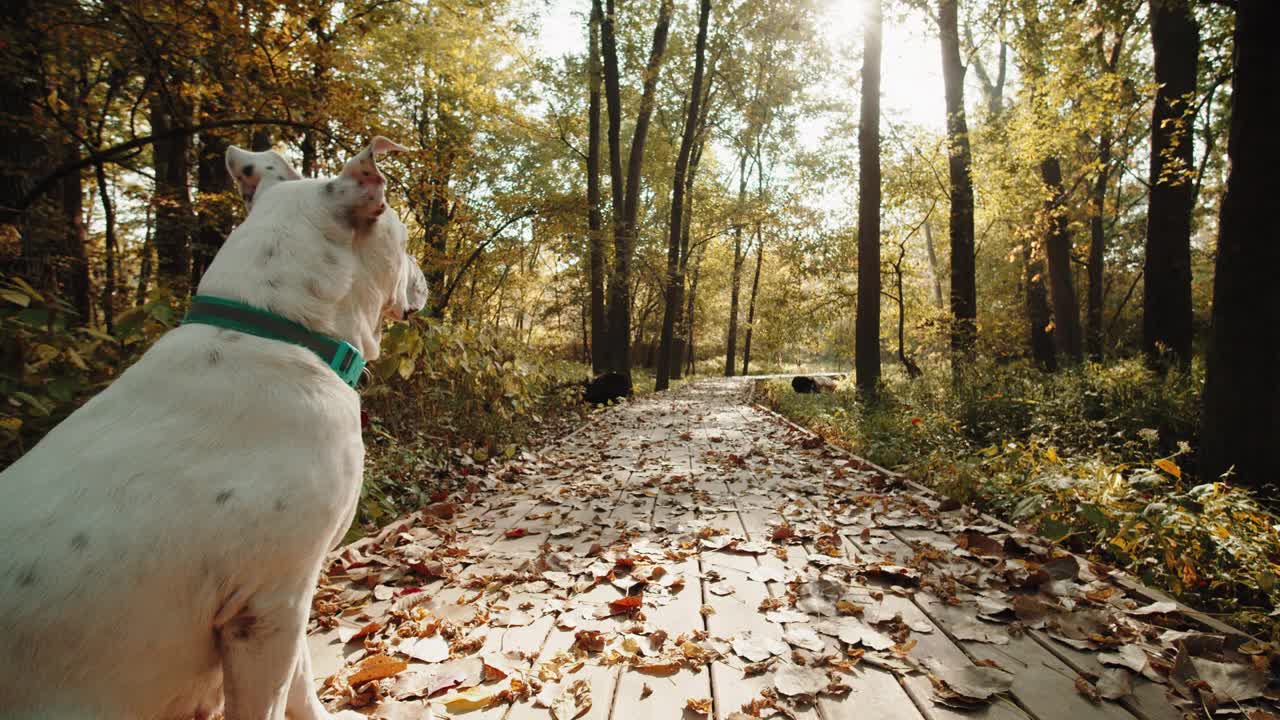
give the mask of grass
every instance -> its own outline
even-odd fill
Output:
[[[1270,613],[1280,599],[1280,518],[1249,490],[1226,479],[1196,480],[1188,470],[1193,467],[1202,373],[1198,368],[1162,377],[1134,360],[1092,365],[1048,375],[1026,367],[988,365],[972,368],[954,385],[946,372],[932,372],[914,381],[891,376],[874,403],[860,402],[847,382],[831,395],[797,395],[785,379],[758,383],[763,399],[779,412],[873,462],[900,471],[943,494],[1045,536],[1072,550],[1122,569],[1198,608],[1220,615],[1239,626],[1280,641],[1280,627]]]

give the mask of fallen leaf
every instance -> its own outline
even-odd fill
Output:
[[[492,687],[477,686],[456,693],[442,699],[442,703],[452,712],[456,713],[482,709],[492,704],[497,694]]]
[[[433,663],[440,662],[448,659],[450,654],[449,643],[439,634],[424,638],[406,638],[395,648],[396,652],[404,654],[422,662]]]
[[[704,698],[688,698],[685,705],[686,709],[705,716],[710,716],[712,709],[712,699],[708,697]]]
[[[372,680],[376,680],[392,676],[405,670],[408,666],[408,662],[382,654],[378,654],[366,658],[357,665],[347,681],[352,688]]]
[[[788,696],[805,695],[815,695],[829,684],[829,679],[824,671],[812,667],[784,664],[776,670],[773,679],[774,686],[780,694]]]

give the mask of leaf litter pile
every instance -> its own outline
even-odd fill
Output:
[[[1202,624],[1170,602],[1149,600],[1109,571],[1056,550],[1037,537],[1008,529],[841,455],[742,401],[740,384],[720,380],[604,411],[586,428],[549,448],[470,479],[454,494],[331,554],[313,605],[310,632],[323,701],[341,718],[432,718],[460,714],[494,718],[803,717],[858,717],[858,703],[875,701],[899,718],[934,716],[933,707],[988,713],[1011,707],[1002,717],[1052,716],[1079,707],[1076,717],[1276,718],[1275,648],[1258,640]]]

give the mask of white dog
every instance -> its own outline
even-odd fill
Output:
[[[422,298],[409,292],[420,273],[405,254],[405,226],[385,207],[383,178],[373,161],[378,153],[403,148],[379,137],[332,179],[299,180],[278,155],[283,183],[273,174],[249,185],[242,174],[235,176],[253,211],[228,238],[199,285],[199,296],[262,309],[303,327],[303,344],[257,336],[258,326],[239,331],[192,321],[169,332],[107,389],[80,408],[0,477],[0,715],[7,719],[183,720],[208,717],[223,707],[227,720],[312,720],[329,717],[314,695],[304,631],[322,558],[340,539],[353,517],[361,486],[363,456],[358,395],[338,373],[351,366],[320,354],[344,340],[369,359],[377,358],[382,317],[401,319],[421,307]]]

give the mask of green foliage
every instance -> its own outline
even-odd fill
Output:
[[[418,506],[436,492],[464,480],[471,466],[512,457],[537,434],[548,432],[581,415],[581,381],[587,373],[583,365],[557,360],[549,355],[531,352],[514,334],[416,317],[410,323],[395,325],[384,334],[382,356],[370,366],[375,381],[364,392],[364,407],[368,415],[366,474],[357,525],[380,524]]]
[[[1232,615],[1236,622],[1258,629],[1269,625],[1264,610],[1280,601],[1280,519],[1246,489],[1215,478],[1196,481],[1181,469],[1194,467],[1192,442],[1198,421],[1201,369],[1161,376],[1131,360],[1048,375],[1022,366],[984,365],[968,369],[958,384],[942,373],[929,373],[914,382],[890,377],[875,404],[858,403],[851,385],[842,384],[833,395],[796,395],[785,380],[760,383],[767,400],[781,412],[876,463],[899,470],[942,493],[1125,570],[1195,606]]]
[[[75,311],[62,299],[51,293],[41,293],[21,278],[0,276],[0,395],[7,399],[0,407],[0,468],[7,467],[70,413],[118,375],[177,317],[164,296],[123,313],[117,320],[114,335],[90,326],[79,325]]]

